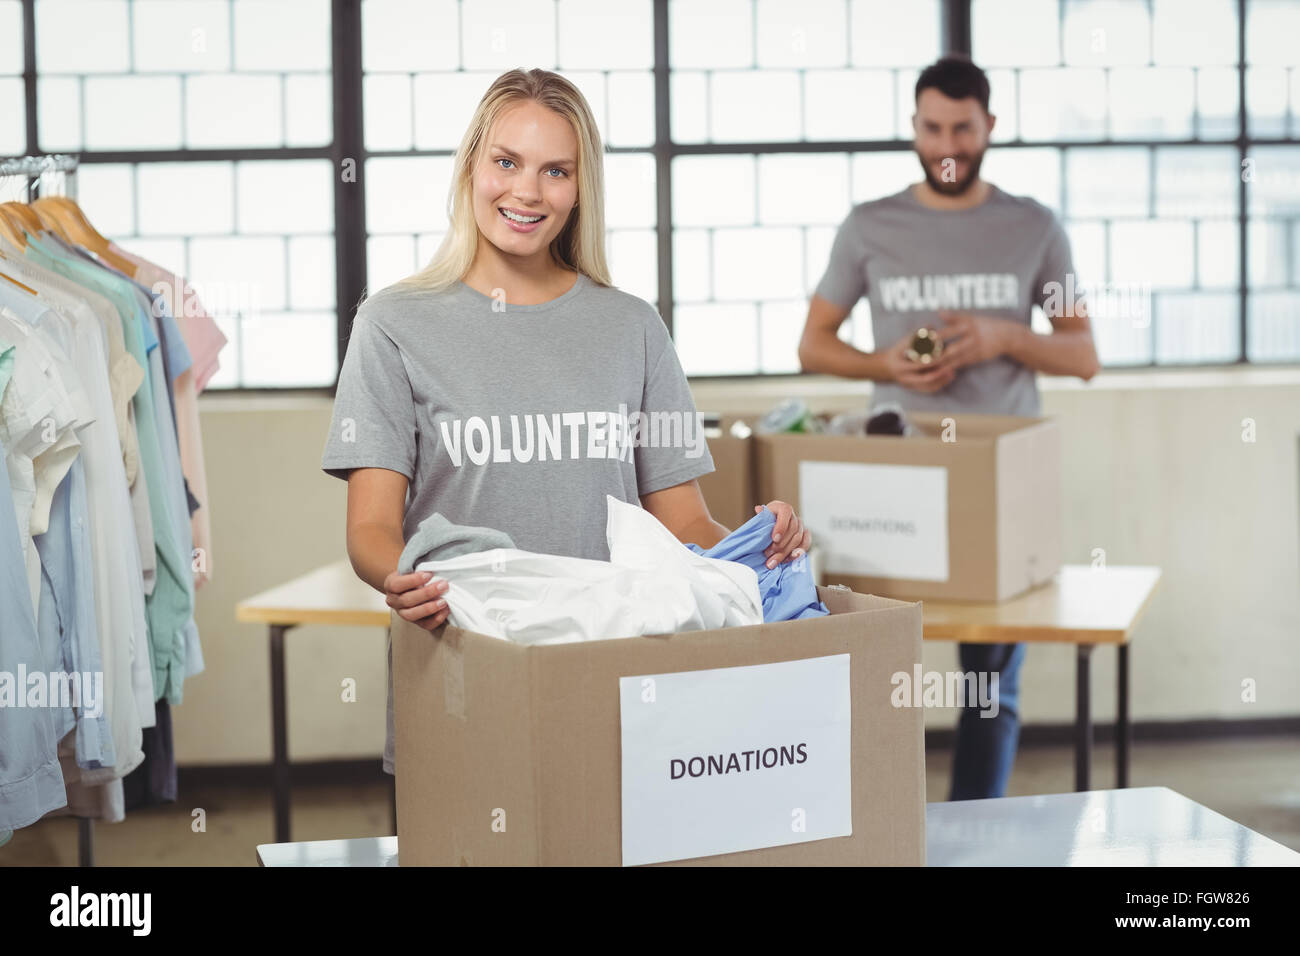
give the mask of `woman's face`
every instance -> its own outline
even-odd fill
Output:
[[[538,103],[530,101],[516,105],[501,115],[488,133],[481,156],[473,177],[473,210],[481,234],[506,255],[528,257],[548,251],[551,242],[559,235],[577,198],[578,140],[568,120]]]

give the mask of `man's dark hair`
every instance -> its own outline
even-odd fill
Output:
[[[990,91],[989,83],[986,74],[966,56],[959,54],[948,54],[924,69],[918,78],[915,89],[915,97],[918,102],[923,89],[935,88],[951,99],[975,98],[986,113],[988,112]]]

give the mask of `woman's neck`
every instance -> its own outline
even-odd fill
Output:
[[[558,297],[572,288],[577,279],[577,272],[559,265],[547,252],[534,262],[506,257],[493,247],[490,251],[481,249],[462,281],[471,288],[489,297],[501,295],[497,290],[504,290],[505,302],[519,305],[543,304]]]

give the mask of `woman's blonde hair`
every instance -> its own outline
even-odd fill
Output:
[[[551,242],[550,251],[557,264],[582,273],[599,285],[612,286],[605,257],[603,161],[599,131],[585,96],[568,80],[556,73],[540,69],[525,70],[513,69],[499,76],[484,94],[455,155],[453,178],[448,200],[449,229],[427,266],[396,284],[436,291],[454,284],[468,272],[474,260],[480,233],[473,213],[473,173],[486,146],[486,138],[496,120],[511,107],[533,100],[569,120],[579,143],[577,170],[579,199],[560,234]]]

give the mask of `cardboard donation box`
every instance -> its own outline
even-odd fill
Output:
[[[922,708],[896,705],[894,674],[911,674],[921,659],[921,606],[829,587],[818,589],[830,615],[802,620],[663,635],[529,646],[446,625],[434,635],[394,616],[392,634],[399,858],[402,865],[627,865],[674,862],[731,865],[924,865],[925,787]]]
[[[847,585],[855,591],[913,599],[1002,601],[1051,579],[1060,568],[1061,476],[1059,428],[1049,419],[967,414],[907,413],[917,433],[908,437],[781,433],[754,436],[759,500],[780,499],[792,503],[821,554],[820,569],[826,582]]]
[[[748,426],[738,415],[705,415],[706,442],[715,464],[715,471],[696,479],[713,518],[733,530],[753,517],[755,505],[763,503],[757,497],[754,469],[754,442]],[[732,426],[739,422],[742,426],[738,433]]]

